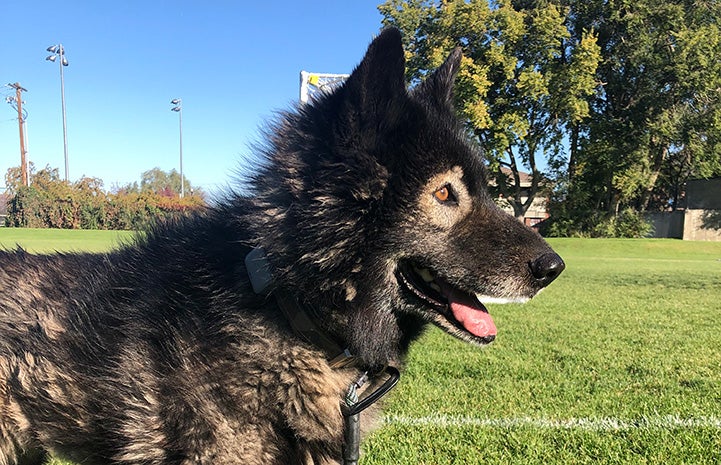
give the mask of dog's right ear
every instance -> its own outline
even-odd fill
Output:
[[[375,120],[379,113],[387,109],[390,102],[406,92],[405,79],[405,61],[400,32],[394,28],[386,28],[370,44],[363,59],[346,81],[344,85],[345,96],[349,104]]]

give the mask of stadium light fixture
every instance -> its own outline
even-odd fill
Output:
[[[63,68],[69,65],[68,61],[65,55],[65,50],[62,44],[50,45],[46,50],[52,54],[48,56],[47,55],[46,60],[52,62],[58,61],[60,70],[61,94],[63,133],[64,160],[65,164],[65,181],[69,180],[68,152],[67,139],[66,107],[65,103],[64,82],[64,77]]]
[[[181,187],[180,198],[184,198],[184,185],[183,162],[183,154],[182,131],[182,99],[178,98],[174,98],[170,103],[175,106],[170,110],[178,113],[179,117],[179,151],[180,167]]]

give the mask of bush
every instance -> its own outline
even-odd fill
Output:
[[[629,208],[621,212],[619,215],[615,216],[614,235],[611,237],[634,238],[639,238],[648,237],[652,231],[652,225],[637,211]]]
[[[20,189],[18,193],[9,199],[6,220],[6,226],[23,227],[35,227],[33,228],[45,227],[46,221],[43,206],[46,202],[44,194],[32,187],[25,187]]]
[[[57,181],[43,185],[18,188],[17,193],[9,199],[6,225],[12,227],[56,228],[73,229],[109,229],[138,230],[159,219],[178,217],[206,206],[203,198],[199,196],[180,198],[168,197],[149,192],[106,194],[97,187],[89,189],[85,179],[71,185],[62,181]]]
[[[593,212],[572,216],[563,216],[553,217],[544,231],[544,235],[551,237],[588,237],[611,238],[640,238],[647,237],[652,231],[652,225],[638,212],[629,208],[616,215],[599,212]]]

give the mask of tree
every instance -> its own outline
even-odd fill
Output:
[[[564,9],[548,2],[531,2],[518,8],[509,3],[480,1],[456,1],[390,0],[378,7],[384,17],[383,24],[396,26],[403,31],[408,62],[408,80],[413,83],[437,66],[454,46],[462,47],[464,56],[456,90],[457,105],[470,130],[482,144],[497,182],[499,192],[512,206],[517,217],[522,218],[538,193],[543,175],[539,168],[538,157],[554,158],[560,151],[564,136],[580,121],[589,115],[588,96],[596,89],[595,74],[600,55],[593,33],[585,32],[574,40],[566,27]],[[530,171],[531,185],[527,199],[521,196],[520,172],[523,168]]]
[[[596,31],[603,58],[596,78],[601,84],[592,102],[591,113],[579,165],[583,169],[573,173],[589,192],[572,194],[589,202],[586,208],[600,208],[614,214],[626,205],[640,210],[676,203],[680,183],[690,176],[707,176],[720,173],[721,87],[721,3],[708,1],[676,0],[661,3],[649,0],[567,0],[558,2],[569,8],[569,29],[574,37],[591,27]]]
[[[113,194],[138,194],[141,192],[137,181],[130,183],[122,184],[114,183],[111,187],[110,192]]]
[[[174,169],[168,172],[161,170],[158,166],[142,173],[140,187],[141,192],[152,192],[162,196],[171,197],[178,196],[181,191],[181,175]],[[185,193],[191,193],[195,194],[195,189],[193,189],[188,179],[183,176],[185,189]]]
[[[6,191],[10,194],[15,194],[22,185],[21,167],[10,167],[6,172],[5,177],[5,181]],[[34,164],[30,161],[28,168],[29,174],[33,172],[34,168]]]

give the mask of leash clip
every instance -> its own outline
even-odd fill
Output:
[[[343,415],[347,417],[358,414],[369,407],[395,387],[399,379],[400,374],[397,368],[390,366],[386,366],[384,370],[388,377],[382,385],[363,399],[359,400],[356,391],[368,380],[367,373],[364,373],[358,381],[352,383],[346,396],[346,404]],[[355,396],[355,402],[351,399]]]
[[[367,382],[368,376],[367,371],[356,381],[351,384],[345,398],[345,403],[341,403],[341,409],[344,421],[344,442],[342,451],[343,465],[357,465],[360,455],[360,413],[389,392],[398,382],[400,374],[397,368],[389,366],[385,366],[384,372],[388,375],[388,379],[377,389],[360,401],[358,399],[357,390]]]

